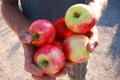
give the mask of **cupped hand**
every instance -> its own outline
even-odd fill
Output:
[[[42,70],[36,65],[35,65],[33,61],[33,57],[35,53],[35,52],[38,48],[35,46],[31,44],[29,44],[23,43],[24,52],[25,60],[25,70],[30,73],[31,73],[32,77],[36,80],[55,80],[55,77],[49,76],[47,74],[47,76],[43,74]]]
[[[32,74],[39,76],[42,76],[43,74],[41,70],[39,69],[41,68],[39,68],[34,64],[33,59],[35,52],[37,49],[37,47],[31,44],[29,44],[23,43],[24,52],[25,62],[25,70],[31,73]]]
[[[26,71],[30,73],[35,80],[55,80],[55,77],[49,76],[44,75],[42,71],[38,66],[34,64],[33,59],[35,53],[38,48],[39,47],[34,46],[36,45],[31,44],[33,38],[32,37],[29,33],[30,32],[23,32],[20,36],[19,34],[19,38],[22,44],[24,51],[25,62],[24,67]]]

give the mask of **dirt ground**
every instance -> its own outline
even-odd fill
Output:
[[[88,71],[86,76],[86,80],[120,80],[120,42],[120,9],[120,0],[109,0],[108,6],[101,19],[98,23],[97,25],[99,32],[99,38],[100,42],[99,46],[95,49],[94,54],[89,60],[88,66]],[[24,61],[23,50],[21,44],[18,39],[16,34],[9,28],[3,20],[1,13],[0,11],[0,56],[0,80],[32,80],[32,79],[31,75],[24,70]],[[69,80],[69,77],[66,75],[58,78],[57,80]],[[0,4],[1,4],[1,0],[0,0]]]

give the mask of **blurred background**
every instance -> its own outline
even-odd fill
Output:
[[[88,71],[86,76],[86,80],[120,80],[120,4],[120,0],[108,0],[108,5],[100,20],[97,25],[99,33],[99,37],[100,43],[96,49],[95,48],[94,54],[89,60],[88,67]],[[31,75],[24,70],[24,59],[23,50],[21,44],[18,39],[16,34],[7,26],[3,19],[0,10],[0,80],[32,80],[32,79]],[[57,80],[69,80],[68,76],[66,75],[58,78]],[[1,6],[1,0],[0,1],[0,8]]]

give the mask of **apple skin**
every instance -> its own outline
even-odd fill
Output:
[[[73,34],[75,33],[69,29],[68,28],[66,25],[64,17],[60,17],[62,18],[58,18],[54,23],[54,24],[56,31],[57,38],[64,40],[64,39]]]
[[[63,41],[59,40],[54,40],[53,45],[54,45],[60,49],[63,50]]]
[[[90,31],[95,24],[96,24],[96,20],[97,20],[93,9],[89,6],[85,4],[81,4],[79,3],[80,4],[75,4],[69,7],[66,12],[65,15],[65,22],[68,28],[74,32],[82,34],[85,34]]]
[[[54,40],[56,33],[56,31],[54,26],[50,21],[43,19],[39,19],[41,20],[37,20],[32,23],[29,28],[30,35],[31,33],[33,35],[33,39],[32,43],[37,46],[39,47],[47,44],[51,44]]]
[[[37,66],[38,64],[38,67],[40,67],[44,74],[51,75],[55,74],[61,70],[64,66],[65,62],[65,56],[62,50],[57,47],[53,45],[47,45],[43,46],[37,50],[37,51],[34,56],[34,62]]]
[[[91,53],[87,50],[87,46],[89,39],[87,36],[83,35],[78,35],[76,34],[71,36],[67,38],[66,38],[63,44],[63,47],[66,58],[67,59],[74,63],[81,63],[87,61],[91,55]]]

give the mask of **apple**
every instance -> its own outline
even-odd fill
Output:
[[[56,33],[56,31],[54,26],[50,21],[43,19],[39,19],[41,20],[36,20],[30,25],[29,30],[30,34],[32,34],[33,38],[32,44],[33,43],[35,45],[39,47],[47,44],[51,44],[54,40]]]
[[[54,25],[56,30],[56,34],[58,38],[63,40],[64,39],[73,34],[74,32],[67,28],[66,26],[64,17],[60,17],[62,18],[58,18],[54,23]]]
[[[81,4],[79,3],[80,4],[75,4],[69,7],[67,10],[65,14],[65,22],[68,28],[74,32],[82,34],[85,34],[91,30],[92,28],[96,23],[96,19],[93,9],[89,6],[85,4]]]
[[[61,70],[64,66],[65,62],[65,57],[63,51],[57,47],[53,45],[46,45],[44,46],[43,46],[37,50],[34,56],[34,62],[37,66],[38,64],[38,67],[40,67],[44,74],[51,75],[55,74]]]
[[[54,40],[53,45],[54,45],[60,49],[63,50],[63,41],[59,40]]]
[[[87,45],[89,41],[89,39],[87,36],[83,35],[80,35],[76,34],[71,36],[67,38],[66,38],[63,44],[63,47],[66,58],[67,59],[74,63],[81,63],[87,61],[91,55],[91,51],[90,53],[87,49]]]

